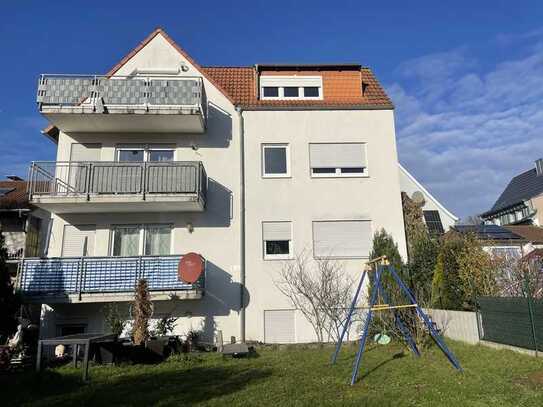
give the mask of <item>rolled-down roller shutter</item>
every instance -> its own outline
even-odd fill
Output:
[[[355,220],[353,221],[317,221],[313,222],[313,231],[314,257],[328,257],[357,258],[368,257],[371,249],[372,239],[371,220]]]
[[[96,228],[95,225],[65,225],[64,232],[62,250],[62,257],[71,257],[94,256],[95,232]]]
[[[355,168],[366,167],[366,151],[364,143],[315,143],[310,145],[310,162],[312,168]]]
[[[268,241],[287,240],[291,240],[291,222],[286,221],[284,222],[263,222],[263,240]]]
[[[265,310],[264,315],[265,326],[264,339],[265,343],[295,343],[295,310]]]

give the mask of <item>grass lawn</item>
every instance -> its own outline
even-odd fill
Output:
[[[80,370],[66,367],[46,371],[39,377],[32,372],[0,377],[1,401],[4,406],[31,404],[35,406],[50,405],[138,405],[273,406],[320,406],[324,405],[393,406],[543,406],[543,360],[503,350],[499,351],[481,346],[470,346],[455,342],[448,342],[466,371],[462,374],[454,370],[444,356],[435,348],[424,351],[421,358],[414,357],[397,344],[375,347],[374,345],[365,353],[359,382],[354,386],[348,386],[355,349],[352,345],[345,345],[337,366],[330,366],[331,346],[318,349],[301,346],[294,346],[279,350],[260,349],[257,357],[246,359],[224,359],[215,354],[175,356],[160,365],[104,366],[90,367],[90,384],[80,384]]]

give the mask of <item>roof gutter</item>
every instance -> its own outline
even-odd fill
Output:
[[[237,105],[237,108],[241,109],[245,111],[300,111],[323,110],[395,110],[394,105],[390,104],[390,105],[377,106],[373,105],[344,105],[322,106],[296,106],[292,105],[286,106],[281,105],[259,106],[255,106]]]

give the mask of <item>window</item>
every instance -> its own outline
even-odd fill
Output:
[[[120,162],[157,162],[174,161],[174,148],[166,148],[160,145],[150,146],[142,146],[140,145],[134,146],[127,145],[117,148],[117,160]]]
[[[132,256],[147,255],[152,256],[169,255],[171,251],[171,225],[124,225],[120,226],[114,226],[112,230],[112,245],[111,252],[113,256]]]
[[[113,245],[112,256],[136,256],[140,254],[140,230],[139,226],[126,226],[122,227],[116,227],[113,232]]]
[[[291,222],[285,222],[263,222],[263,233],[264,259],[287,259],[291,257],[292,251],[292,239]]]
[[[312,143],[310,146],[310,162],[311,176],[316,177],[363,177],[368,176],[366,157],[366,145],[363,143]]]
[[[436,210],[424,210],[423,213],[424,219],[429,232],[432,235],[440,235],[444,233],[444,229],[442,223],[439,212]]]
[[[299,95],[299,88],[297,87],[284,87],[283,89],[284,97],[298,97]]]
[[[310,86],[312,87],[304,87],[304,97],[309,98],[316,98],[320,97],[320,93],[319,92],[320,88],[315,86]]]
[[[263,87],[263,97],[267,98],[278,97],[279,97],[279,88],[277,87]]]
[[[313,249],[315,258],[367,258],[371,250],[372,240],[371,220],[341,220],[337,221],[313,221]]]
[[[260,75],[260,98],[265,99],[322,99],[322,76],[317,76],[296,75],[292,76],[267,75]]]
[[[144,160],[144,150],[140,149],[134,149],[130,150],[126,149],[122,149],[124,150],[119,150],[118,155],[118,161],[123,162],[143,162]]]
[[[264,144],[262,147],[262,169],[263,177],[271,178],[278,177],[290,177],[289,158],[289,148],[288,144]]]

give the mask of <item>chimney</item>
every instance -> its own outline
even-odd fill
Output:
[[[543,158],[541,158],[535,161],[536,171],[536,175],[539,176],[543,176]]]

